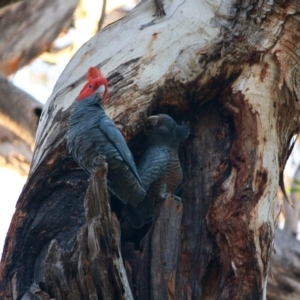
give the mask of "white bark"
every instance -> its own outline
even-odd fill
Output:
[[[167,0],[164,7],[167,15],[161,18],[153,18],[155,6],[151,1],[142,2],[123,19],[107,27],[88,42],[77,52],[59,79],[44,109],[39,126],[30,178],[38,186],[39,174],[56,168],[61,156],[66,156],[65,138],[68,118],[71,106],[83,85],[88,67],[98,66],[109,81],[111,97],[106,110],[123,132],[127,139],[134,137],[141,129],[146,116],[167,107],[169,111],[190,117],[192,124],[192,134],[187,146],[186,162],[187,176],[183,194],[189,199],[183,199],[182,232],[176,276],[176,294],[181,299],[204,297],[215,299],[260,299],[266,297],[267,276],[274,234],[274,205],[280,171],[284,168],[290,140],[299,127],[299,91],[300,22],[298,17],[300,10],[299,0],[292,0],[282,5],[268,1],[257,3],[246,1]],[[11,227],[10,236],[15,237],[23,221],[16,215],[13,221],[16,227]],[[6,245],[5,260],[9,261],[13,246],[12,238]],[[20,207],[25,206],[31,201],[24,192]],[[194,259],[202,264],[200,270],[194,264]],[[206,190],[200,198],[199,186]],[[220,142],[223,152],[214,148]],[[211,117],[216,123],[208,123],[211,108]],[[205,154],[208,160],[204,162],[199,158]],[[198,237],[204,243],[197,248]],[[200,253],[207,256],[196,260]],[[201,141],[211,144],[202,146]]]
[[[220,2],[191,1],[187,2],[175,1],[165,1],[165,8],[168,12],[166,17],[154,19],[152,15],[155,10],[154,2],[147,1],[142,3],[121,20],[107,27],[88,42],[78,51],[62,74],[45,106],[44,114],[41,120],[37,135],[37,149],[32,170],[32,172],[47,153],[38,149],[46,149],[48,145],[52,143],[58,129],[59,124],[53,124],[50,115],[46,114],[49,109],[53,110],[52,119],[59,110],[65,110],[69,108],[78,94],[84,83],[84,77],[89,67],[94,66],[100,66],[104,76],[117,76],[116,72],[126,77],[122,79],[112,78],[110,86],[111,94],[111,99],[107,109],[108,114],[121,124],[124,117],[124,105],[128,104],[127,99],[132,99],[131,115],[126,117],[136,126],[132,130],[130,136],[138,130],[137,126],[141,125],[141,112],[148,111],[155,99],[154,96],[158,89],[164,89],[165,80],[172,80],[186,83],[195,79],[199,74],[199,67],[196,63],[203,53],[208,51],[207,47],[215,42],[219,34],[219,29],[211,26],[210,21]],[[214,76],[218,71],[215,67],[209,77]],[[127,127],[124,132],[129,134]],[[55,142],[61,144],[61,139]]]
[[[226,59],[230,59],[235,64],[233,49],[241,58],[246,49],[254,51],[265,51],[275,45],[278,33],[282,30],[284,23],[284,16],[268,16],[273,21],[263,23],[258,33],[252,34],[257,29],[254,25],[244,29],[246,37],[243,41],[234,45],[226,45],[227,39],[220,29],[224,30],[227,26],[232,26],[230,19],[235,1],[193,1],[183,1],[164,1],[164,6],[167,12],[167,16],[160,18],[152,18],[155,7],[154,3],[150,1],[142,2],[124,18],[113,24],[108,26],[83,46],[75,55],[60,77],[45,107],[44,114],[41,120],[37,136],[37,149],[32,170],[36,168],[42,158],[48,153],[44,151],[52,143],[58,129],[58,124],[53,124],[52,120],[58,111],[68,109],[76,98],[84,82],[84,77],[89,67],[94,66],[99,66],[106,77],[111,77],[110,86],[112,96],[106,112],[118,122],[122,123],[123,116],[128,98],[132,99],[130,120],[136,127],[130,129],[124,128],[125,133],[130,136],[138,130],[141,123],[140,112],[149,110],[155,99],[155,94],[159,89],[163,90],[167,79],[186,85],[198,78],[198,92],[204,92],[204,96],[209,96],[209,92],[204,89],[213,78],[222,75],[228,78],[235,71],[235,66],[229,65],[222,69],[222,65]],[[256,17],[261,20],[271,9],[270,3],[264,2]],[[295,0],[286,9],[288,14],[294,15],[298,8]],[[215,53],[222,56],[218,61],[210,61],[209,55]],[[285,76],[289,84],[288,70],[282,69],[281,74],[281,83]],[[179,94],[173,101],[178,103],[184,101]],[[286,59],[279,53],[278,58],[280,62]],[[281,53],[275,49],[282,46],[278,43],[273,52]],[[118,73],[122,75],[123,79],[117,77]],[[45,113],[51,109],[51,115]],[[62,140],[55,140],[58,145]]]
[[[263,188],[260,192],[262,193],[261,197],[256,207],[252,212],[249,227],[252,232],[255,241],[256,255],[261,270],[265,270],[261,274],[261,280],[265,300],[267,282],[266,273],[267,275],[270,263],[265,261],[266,256],[270,257],[272,246],[268,248],[261,240],[263,234],[269,238],[271,244],[274,233],[274,214],[275,200],[279,179],[279,166],[278,155],[281,146],[277,124],[279,111],[273,105],[275,101],[279,107],[283,105],[290,99],[283,98],[276,79],[278,72],[278,68],[270,56],[266,55],[261,63],[245,70],[234,84],[234,92],[241,91],[245,96],[245,102],[249,108],[256,117],[257,129],[256,135],[257,141],[257,160],[253,174],[252,185],[256,193],[258,188]],[[267,74],[262,80],[260,77],[266,65],[268,66]],[[259,184],[263,181],[261,174],[267,174],[267,181],[263,183],[263,187]],[[232,258],[234,260],[239,258]]]

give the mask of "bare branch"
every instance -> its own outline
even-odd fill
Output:
[[[106,0],[102,0],[102,9],[100,18],[98,24],[98,30],[99,32],[102,28],[105,20],[106,10]]]
[[[4,8],[0,10],[0,30],[1,34],[0,39],[0,72],[6,75],[12,74],[43,52],[50,48],[52,43],[62,30],[68,28],[71,22],[78,0],[63,1],[57,0],[52,1],[42,0],[33,1],[27,0],[26,0]]]

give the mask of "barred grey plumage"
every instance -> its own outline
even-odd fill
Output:
[[[178,155],[178,150],[180,141],[184,141],[189,135],[190,131],[189,124],[177,125],[175,121],[169,116],[164,114],[160,114],[156,116],[152,116],[147,119],[146,128],[145,132],[148,137],[148,146],[145,152],[142,156],[138,165],[138,170],[143,186],[147,190],[147,194],[143,201],[135,208],[129,207],[124,207],[125,212],[121,221],[121,226],[122,240],[125,241],[133,234],[136,229],[141,227],[150,220],[154,213],[155,207],[167,193],[175,194],[178,187],[182,180],[182,170]]]

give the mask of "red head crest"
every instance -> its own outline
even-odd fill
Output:
[[[80,92],[78,97],[77,100],[83,100],[88,97],[95,93],[95,92],[101,85],[105,85],[105,90],[103,100],[103,104],[106,104],[109,96],[108,85],[107,79],[103,76],[101,72],[95,67],[91,67],[88,71],[86,78],[87,82],[84,86]]]

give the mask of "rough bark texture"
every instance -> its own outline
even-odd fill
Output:
[[[82,226],[78,233],[73,247],[71,251],[66,251],[60,248],[56,240],[52,240],[49,246],[44,262],[44,274],[45,290],[49,292],[51,296],[57,299],[88,299],[93,295],[102,299],[132,299],[131,293],[123,264],[119,247],[120,234],[118,231],[118,221],[114,215],[111,215],[108,194],[106,184],[107,165],[103,157],[97,157],[94,162],[94,167],[84,201],[86,224]]]
[[[42,105],[28,94],[22,91],[8,82],[6,78],[0,76],[0,146],[0,167],[6,166],[13,167],[21,172],[19,173],[28,174],[31,161],[35,135],[39,117],[42,111]]]
[[[83,84],[86,71],[91,66],[99,66],[110,82],[111,98],[106,110],[130,141],[135,155],[143,151],[143,137],[141,132],[146,116],[156,112],[168,113],[178,121],[187,120],[191,122],[191,135],[179,151],[185,176],[180,191],[182,205],[167,199],[138,249],[134,249],[132,244],[122,245],[124,264],[133,296],[139,299],[264,299],[275,230],[273,212],[280,173],[286,162],[290,140],[299,127],[299,87],[300,23],[299,19],[300,5],[297,0],[253,3],[249,1],[164,1],[165,17],[153,18],[154,2],[144,1],[123,19],[107,27],[81,48],[70,62],[58,81],[43,111],[37,135],[37,143],[29,179],[18,202],[4,250],[0,270],[0,295],[9,299],[21,297],[35,281],[43,292],[49,271],[43,270],[46,254],[55,253],[52,259],[63,259],[65,251],[70,251],[74,247],[77,234],[85,222],[83,200],[87,186],[87,177],[75,164],[66,149],[66,124],[72,104]],[[55,284],[46,292],[55,294]],[[104,296],[102,290],[97,292],[98,299]]]
[[[50,48],[52,43],[62,30],[68,28],[71,23],[73,14],[77,4],[78,0],[61,1],[57,0],[52,1],[42,0],[33,1],[27,0],[22,1],[0,9],[0,72],[6,75],[13,73],[30,62],[33,59],[43,52]]]

